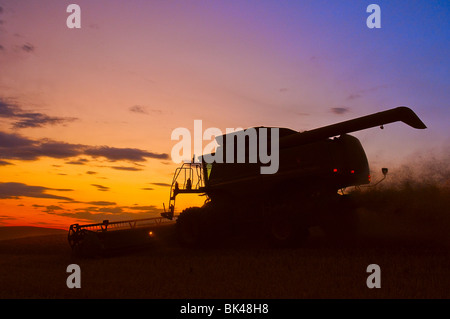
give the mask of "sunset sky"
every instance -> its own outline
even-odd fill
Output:
[[[353,134],[363,142],[372,170],[386,165],[395,175],[395,168],[412,159],[420,157],[450,158],[450,86],[449,65],[450,49],[450,6],[448,1],[356,1],[352,0],[240,1],[72,0],[9,1],[0,0],[0,225],[26,225],[67,228],[70,224],[157,216],[168,199],[173,170],[177,167],[170,158],[172,146],[171,133],[177,126],[193,130],[194,120],[203,120],[203,128],[216,127],[220,129],[259,126],[278,126],[303,131],[404,105],[412,108],[427,126],[427,130],[416,130],[401,123],[388,124],[384,130],[374,128]],[[81,29],[68,29],[66,6],[76,2],[81,8]],[[381,7],[381,29],[368,29],[366,7],[373,2]],[[178,210],[203,200],[194,196],[178,198]]]

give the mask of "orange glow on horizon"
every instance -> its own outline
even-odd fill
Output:
[[[411,106],[432,130],[418,132],[402,124],[388,125],[382,130],[371,129],[353,134],[360,139],[373,166],[400,164],[408,156],[420,154],[430,155],[429,149],[448,151],[448,111],[443,101],[448,100],[446,86],[448,78],[442,66],[448,37],[432,6],[426,2],[417,5],[428,10],[418,19],[411,18],[412,11],[398,9],[394,20],[411,22],[380,30],[368,30],[363,19],[365,11],[359,12],[353,2],[326,4],[320,2],[236,1],[208,1],[195,4],[183,1],[134,1],[128,5],[115,1],[79,1],[82,12],[82,28],[77,30],[66,28],[67,2],[42,0],[38,1],[6,1],[1,3],[0,18],[0,124],[0,225],[29,225],[66,228],[71,224],[158,216],[169,201],[170,185],[176,166],[169,157],[175,142],[170,136],[177,127],[193,131],[194,120],[203,120],[203,129],[218,128],[224,132],[227,128],[284,127],[299,131],[309,130],[401,105]],[[177,196],[176,212],[191,206],[202,206],[205,197],[194,195]],[[435,43],[443,44],[445,48],[434,51]],[[427,19],[428,25],[416,24]]]

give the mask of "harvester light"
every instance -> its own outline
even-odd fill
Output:
[[[153,235],[153,231],[149,231],[149,233],[148,233],[150,237],[153,237],[154,233]]]

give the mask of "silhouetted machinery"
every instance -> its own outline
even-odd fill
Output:
[[[355,230],[355,206],[350,197],[339,191],[350,186],[357,186],[370,183],[370,174],[368,162],[363,147],[357,138],[346,134],[353,132],[394,122],[401,121],[417,129],[425,129],[425,125],[412,110],[406,107],[398,107],[393,109],[308,131],[300,132],[285,128],[279,128],[279,170],[274,174],[261,174],[261,166],[268,165],[261,162],[249,163],[248,151],[244,163],[237,163],[236,159],[238,139],[242,139],[246,132],[240,131],[217,137],[218,149],[211,155],[222,154],[224,160],[208,163],[203,155],[200,162],[184,163],[175,173],[171,189],[169,209],[161,215],[171,220],[174,216],[175,201],[178,194],[193,193],[205,194],[207,198],[203,206],[187,208],[177,217],[177,232],[180,242],[185,246],[215,245],[217,241],[238,234],[249,233],[262,235],[278,245],[288,245],[300,243],[305,239],[311,226],[321,226],[326,233],[343,238]],[[234,159],[233,164],[226,160],[228,138],[234,138]],[[256,127],[258,140],[262,127]],[[269,137],[267,149],[271,150],[271,141]],[[388,169],[383,168],[382,172],[385,177]],[[252,147],[247,142],[246,151]]]
[[[243,131],[216,137],[218,147],[213,155],[223,154],[223,159],[212,162],[206,159],[209,154],[201,156],[200,160],[182,164],[175,172],[172,182],[168,210],[160,215],[167,220],[176,219],[176,233],[181,245],[188,246],[215,245],[222,240],[241,234],[254,236],[260,235],[277,245],[290,245],[303,242],[311,226],[321,226],[326,233],[343,237],[352,232],[355,223],[354,204],[349,196],[339,191],[350,186],[370,184],[370,172],[365,152],[359,140],[348,133],[401,121],[416,129],[426,129],[425,125],[412,110],[406,107],[399,107],[389,110],[304,132],[299,132],[286,128],[278,128],[279,170],[273,174],[261,174],[261,167],[267,166],[267,162],[249,162],[250,138],[245,143],[245,163],[238,162],[235,156],[232,162],[226,159],[228,138],[235,139],[233,155],[238,155],[237,146]],[[88,249],[93,246],[104,248],[109,245],[126,245],[151,240],[153,222],[162,223],[161,219],[154,219],[87,225],[71,225],[69,232],[69,242],[74,249]],[[207,196],[203,207],[189,207],[175,217],[175,201],[178,194],[198,194]],[[263,127],[255,127],[257,146],[261,145],[259,141]],[[272,141],[269,134],[263,134],[267,141],[267,150],[271,150]],[[383,169],[383,175],[387,174],[387,169]]]

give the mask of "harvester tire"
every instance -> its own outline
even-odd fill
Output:
[[[357,210],[353,201],[348,195],[342,195],[329,211],[322,216],[321,226],[326,236],[334,243],[348,243],[354,240],[357,236],[358,222]]]
[[[182,246],[192,248],[214,248],[223,244],[223,240],[229,232],[229,224],[225,218],[223,212],[217,206],[213,206],[210,202],[201,207],[193,207],[185,209],[178,217],[176,225],[176,230],[178,241]]]
[[[284,225],[277,225],[274,223],[270,230],[270,239],[273,246],[282,248],[297,247],[303,245],[309,236],[309,231],[307,227],[302,227],[293,223],[289,223],[289,221],[284,221]]]
[[[295,205],[283,205],[283,207],[274,208],[270,218],[266,223],[266,225],[270,243],[275,247],[298,247],[304,244],[309,236],[309,229],[306,223],[298,214],[295,210],[296,209]]]
[[[201,209],[200,207],[192,207],[186,209],[178,216],[176,224],[176,232],[178,241],[182,246],[191,248],[198,247],[201,242],[201,226],[202,222]]]

